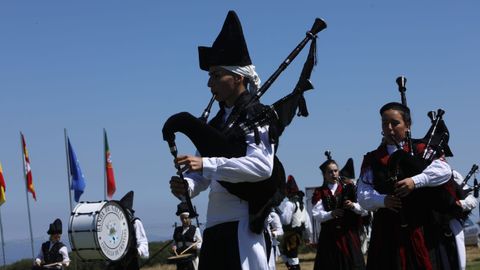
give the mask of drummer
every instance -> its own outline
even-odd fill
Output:
[[[60,241],[62,232],[62,224],[61,220],[57,218],[54,222],[50,224],[47,232],[50,236],[49,241],[43,243],[41,247],[40,251],[34,262],[32,270],[45,269],[63,269],[69,265],[70,261],[67,248],[64,244]]]
[[[130,246],[128,251],[126,255],[121,259],[117,261],[112,261],[108,263],[107,268],[109,270],[136,270],[140,269],[139,264],[139,258],[147,259],[149,256],[149,252],[148,241],[145,230],[143,224],[139,218],[134,215],[135,212],[133,208],[134,191],[130,191],[120,199],[119,203],[126,214],[129,222],[130,240]]]
[[[189,212],[186,203],[182,202],[177,206],[177,210],[176,215],[179,216],[182,225],[175,228],[173,236],[175,243],[172,247],[173,252],[177,255],[184,254],[192,254],[190,258],[183,260],[180,258],[183,256],[178,256],[179,260],[176,264],[177,264],[177,270],[198,270],[198,256],[201,246],[202,239],[201,234],[199,228],[191,224],[191,220],[189,217]]]

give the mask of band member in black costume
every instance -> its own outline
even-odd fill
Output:
[[[246,135],[236,134],[231,137],[233,143],[243,144],[246,150],[244,156],[232,158],[218,157],[203,157],[192,155],[179,155],[176,161],[180,166],[184,166],[188,169],[184,175],[187,182],[190,194],[193,197],[210,187],[206,221],[199,261],[199,269],[228,269],[232,270],[245,269],[268,269],[267,258],[263,233],[254,233],[249,228],[249,203],[232,194],[222,183],[232,184],[249,182],[254,183],[262,181],[270,177],[273,169],[275,146],[269,134],[269,124],[255,129]],[[220,110],[209,124],[218,130],[222,130],[231,115],[243,108],[250,97],[259,87],[260,81],[250,58],[240,22],[235,12],[230,11],[224,23],[222,30],[211,47],[199,47],[200,68],[209,74],[208,86],[220,104]],[[185,195],[185,186],[181,178],[175,176],[170,179],[170,186],[173,194],[178,197]],[[257,103],[246,111],[246,118],[264,105]],[[261,221],[261,231],[265,221]]]
[[[130,191],[120,199],[119,203],[127,216],[130,234],[130,246],[128,251],[126,255],[121,259],[117,261],[108,263],[107,270],[139,270],[139,258],[143,258],[145,259],[149,257],[148,240],[144,229],[143,224],[139,218],[134,215],[133,205],[134,193],[133,191]]]
[[[193,256],[188,260],[177,263],[177,270],[194,270],[198,269],[198,254],[201,247],[202,237],[199,228],[191,224],[191,220],[189,217],[190,213],[186,203],[182,202],[177,206],[177,210],[176,215],[179,216],[181,222],[181,226],[176,227],[174,231],[173,238],[175,243],[172,247],[172,251],[176,254],[192,254]]]
[[[438,156],[419,174],[392,182],[388,169],[389,159],[397,151],[413,152],[414,155],[421,155],[426,144],[418,140],[413,143],[412,149],[408,149],[409,145],[407,138],[412,123],[409,108],[400,103],[392,102],[384,105],[380,110],[382,133],[382,142],[378,148],[364,156],[360,178],[357,184],[357,194],[358,200],[362,207],[368,210],[375,211],[373,220],[370,244],[368,252],[367,269],[435,269],[429,256],[429,252],[422,229],[422,222],[427,212],[419,211],[428,198],[415,205],[402,203],[404,199],[409,199],[415,190],[425,189],[429,187],[439,186],[448,182],[451,176],[451,169],[443,156]]]
[[[365,264],[361,248],[361,244],[359,232],[362,222],[361,216],[367,213],[356,201],[355,189],[355,185],[351,179],[353,176],[346,178],[340,176],[340,171],[335,160],[332,159],[329,151],[326,151],[327,160],[320,165],[324,181],[323,185],[315,190],[312,199],[313,208],[312,210],[313,218],[321,222],[321,230],[317,245],[317,251],[314,268],[315,270],[326,269],[365,269]],[[349,175],[353,174],[353,160],[350,159],[346,164],[351,166]]]
[[[62,232],[62,224],[61,220],[57,218],[54,222],[50,224],[47,232],[50,236],[50,240],[43,243],[40,250],[38,255],[35,259],[34,263],[33,270],[46,269],[64,269],[64,267],[68,267],[70,262],[67,247],[60,241]]]

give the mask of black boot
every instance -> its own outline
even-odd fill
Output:
[[[286,262],[287,270],[301,270],[300,266],[299,264],[295,265],[290,265],[287,263]]]

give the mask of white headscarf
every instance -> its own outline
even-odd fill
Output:
[[[261,81],[258,75],[255,70],[255,66],[251,65],[247,65],[249,66],[220,66],[223,68],[229,71],[242,76],[248,79],[248,88],[249,92],[254,96],[260,87]]]

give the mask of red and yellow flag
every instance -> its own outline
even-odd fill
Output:
[[[2,205],[6,200],[5,192],[6,190],[5,179],[4,181],[3,171],[1,163],[0,164],[0,205]]]
[[[31,170],[29,157],[27,148],[26,147],[25,139],[23,134],[21,133],[21,137],[23,151],[24,163],[24,170],[26,178],[27,189],[32,195],[35,201],[36,201],[36,195],[33,183],[32,173]]]
[[[105,166],[107,190],[107,197],[111,199],[116,190],[116,185],[114,176],[113,165],[112,166],[111,156],[108,143],[106,131],[104,131],[104,135],[105,155]]]

